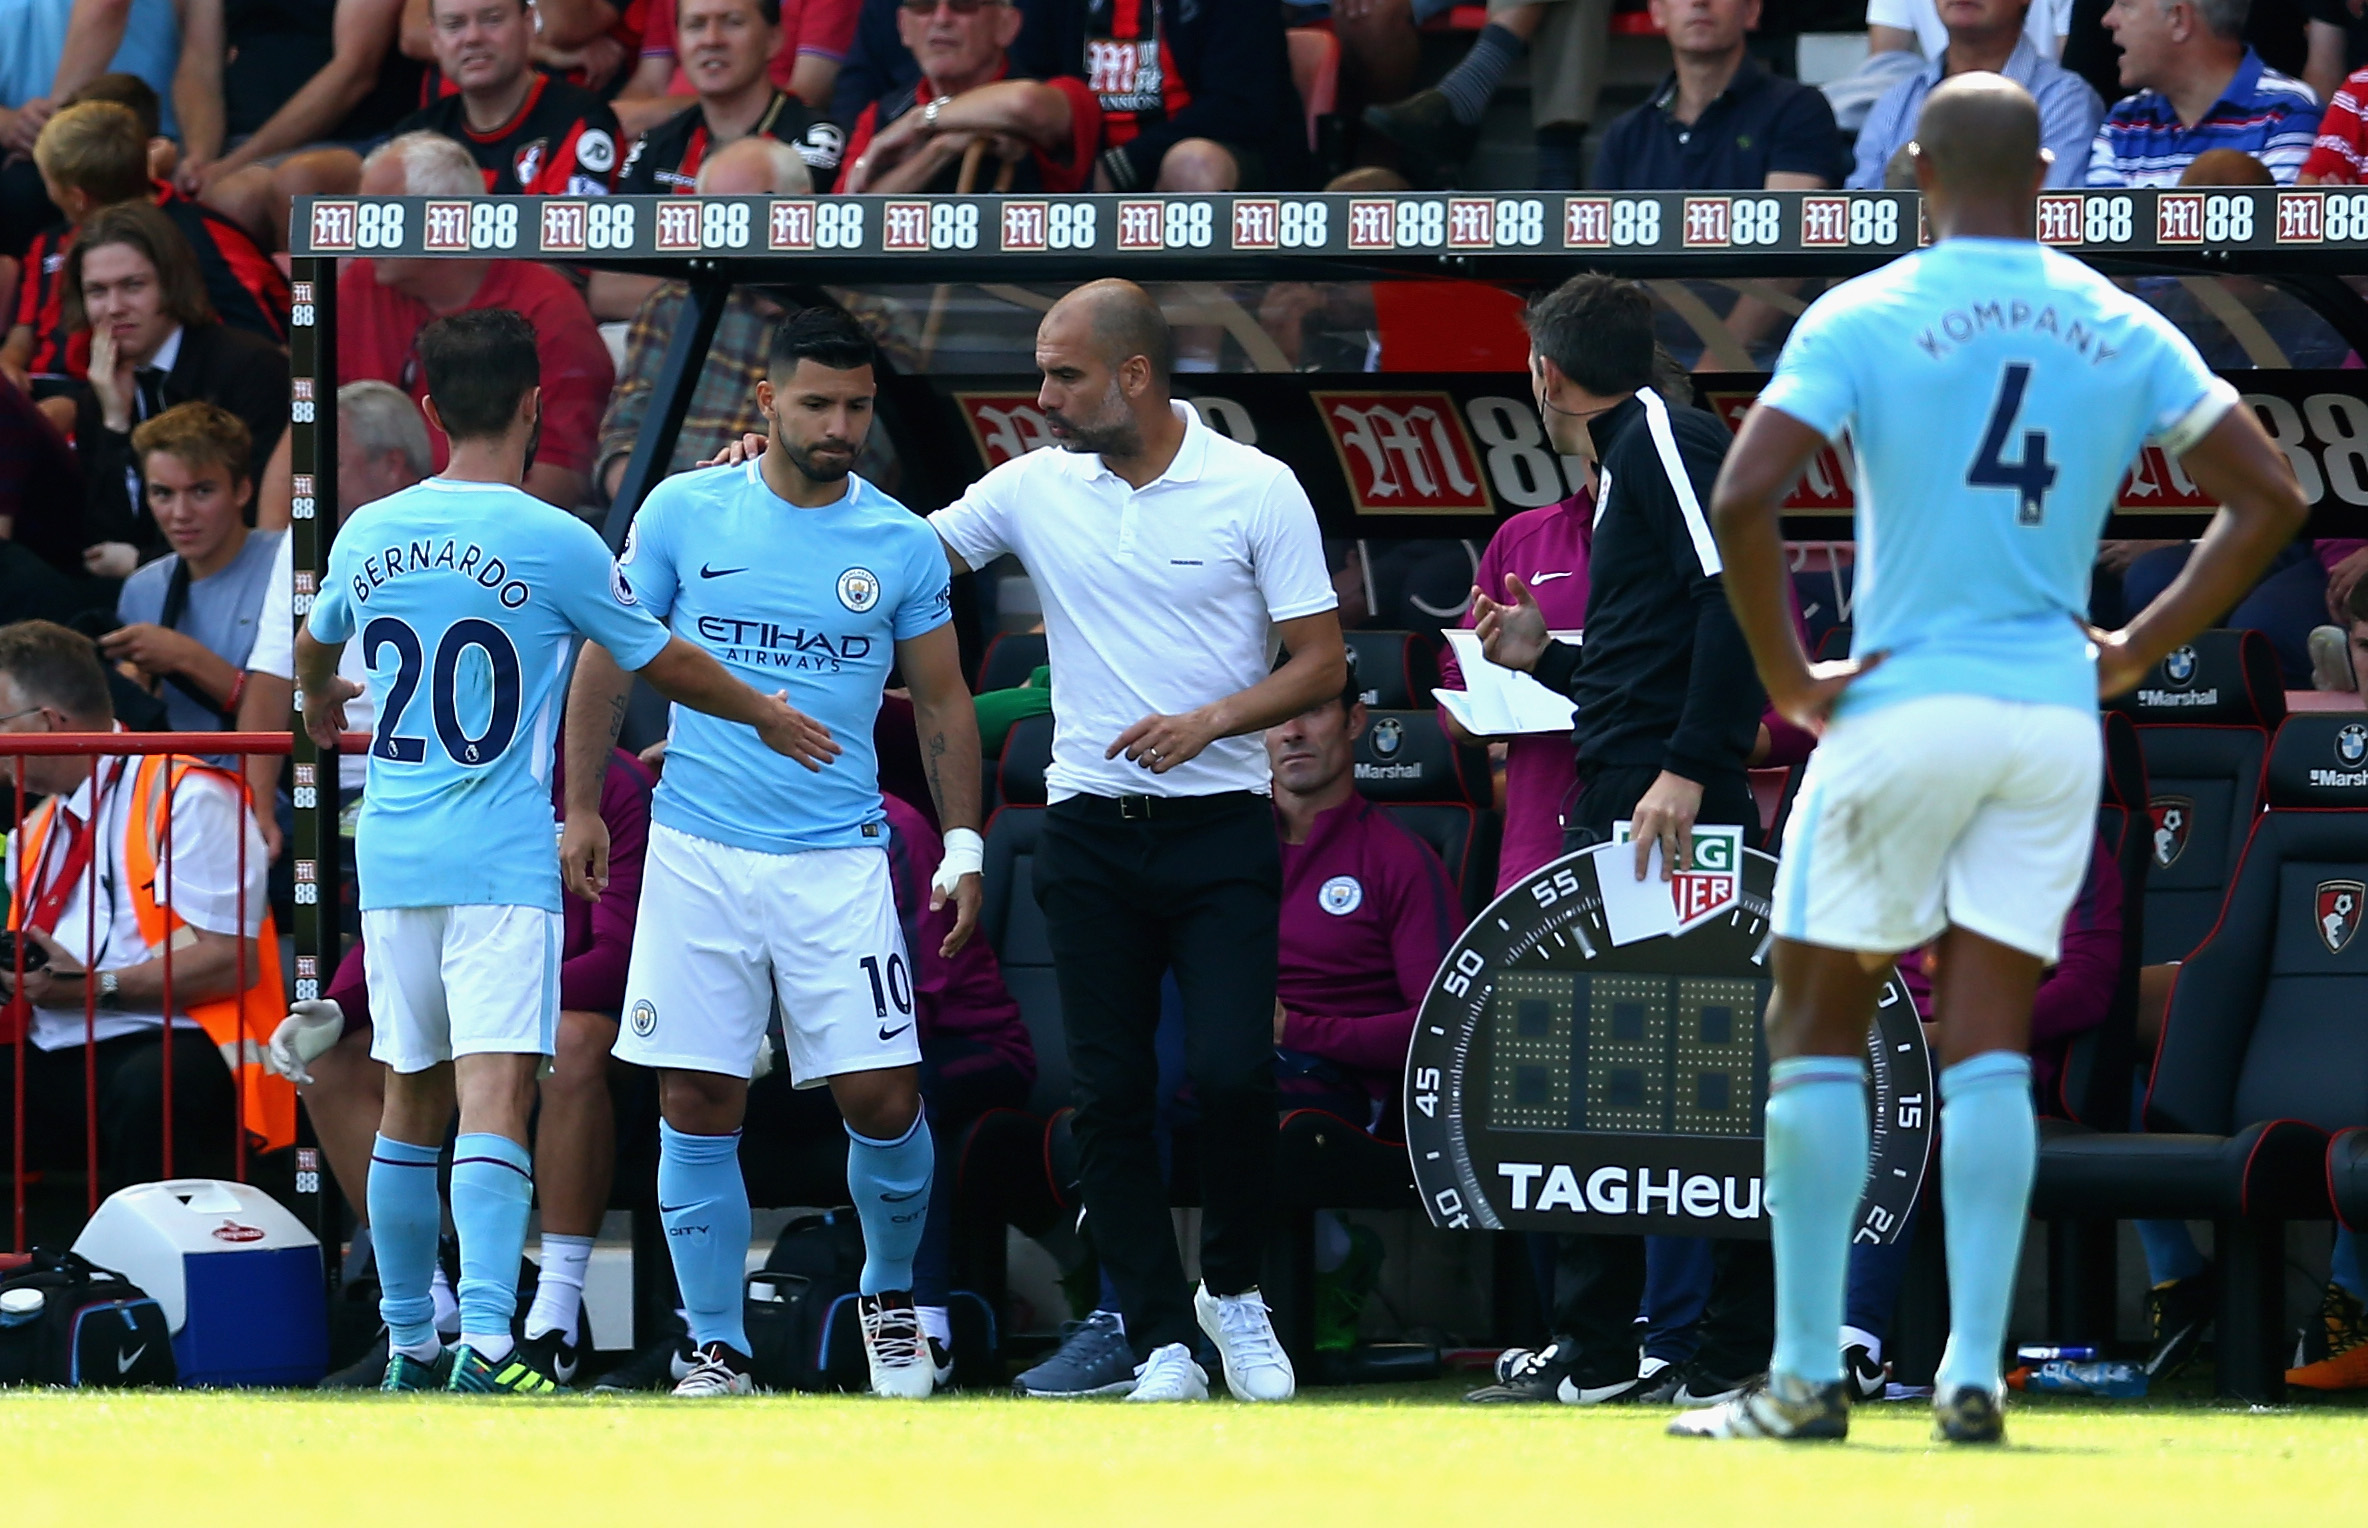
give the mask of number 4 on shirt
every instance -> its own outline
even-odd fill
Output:
[[[2047,456],[2047,432],[2036,428],[2022,432],[2020,460],[2004,460],[2001,454],[2018,416],[2032,368],[2028,363],[2015,362],[2004,367],[1998,394],[1979,450],[1964,479],[1971,486],[2015,489],[2020,495],[2017,524],[2035,527],[2043,522],[2045,497],[2056,481],[2058,468]]]

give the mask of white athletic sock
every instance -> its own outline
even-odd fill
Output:
[[[1883,1360],[1883,1340],[1857,1327],[1845,1325],[1841,1330],[1840,1346],[1845,1351],[1853,1346],[1862,1346],[1867,1349],[1873,1362],[1879,1365]]]
[[[546,1333],[557,1333],[570,1342],[575,1338],[581,1309],[586,1273],[596,1238],[589,1236],[564,1235],[545,1231],[540,1239],[540,1266],[536,1293],[523,1330],[529,1338]]]
[[[448,1343],[459,1335],[460,1327],[459,1307],[456,1294],[440,1261],[434,1269],[431,1279],[431,1296],[434,1307],[434,1324],[438,1333]]]
[[[949,1307],[943,1306],[915,1306],[916,1317],[925,1337],[932,1338],[950,1350],[952,1345]]]
[[[509,1357],[516,1347],[515,1341],[509,1333],[489,1334],[469,1334],[464,1332],[461,1339],[476,1355],[491,1364],[498,1364]]]
[[[392,1352],[404,1355],[422,1363],[434,1363],[444,1351],[444,1344],[440,1339],[417,1345],[393,1344],[390,1338],[390,1348]]]

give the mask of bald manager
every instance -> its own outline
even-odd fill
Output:
[[[1038,330],[1039,404],[1060,450],[1034,452],[998,466],[932,519],[957,573],[1015,554],[1041,594],[1053,679],[1055,735],[1034,883],[1053,951],[1074,1080],[1086,1226],[1115,1288],[1138,1366],[1132,1401],[1204,1399],[1209,1377],[1191,1355],[1195,1322],[1218,1349],[1229,1389],[1240,1400],[1288,1400],[1295,1378],[1255,1285],[1269,1222],[1276,1122],[1271,1060],[1281,874],[1262,731],[1340,693],[1346,677],[1344,647],[1312,507],[1283,463],[1210,430],[1170,392],[1173,340],[1157,305],[1134,283],[1107,279],[1078,288],[1051,309]],[[1187,1288],[1153,1137],[1160,984],[1172,969],[1183,997],[1189,1075],[1202,1113],[1203,1283]]]

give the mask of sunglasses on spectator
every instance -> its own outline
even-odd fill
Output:
[[[933,15],[941,6],[957,15],[969,16],[989,6],[1005,4],[1008,0],[900,0],[902,9],[918,16]]]

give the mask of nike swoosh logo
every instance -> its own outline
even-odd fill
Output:
[[[662,1214],[672,1214],[679,1213],[691,1207],[687,1205],[675,1206],[666,1206],[661,1203],[660,1208]]]
[[[145,1352],[145,1343],[127,1353],[119,1353],[116,1362],[119,1374],[127,1373]]]
[[[700,572],[702,578],[711,579],[726,576],[749,570],[745,567],[729,568],[720,570],[714,569],[709,565],[703,563]]]
[[[909,1023],[894,1030],[890,1030],[885,1025],[881,1026],[878,1032],[878,1038],[883,1042],[891,1041],[910,1029],[913,1026]]]
[[[1573,576],[1570,571],[1561,571],[1557,572],[1542,572],[1534,574],[1529,582],[1533,586],[1554,580]]]
[[[893,1203],[902,1203],[907,1202],[918,1197],[927,1190],[923,1188],[900,1194],[896,1194],[882,1191],[880,1197],[884,1202]]]

